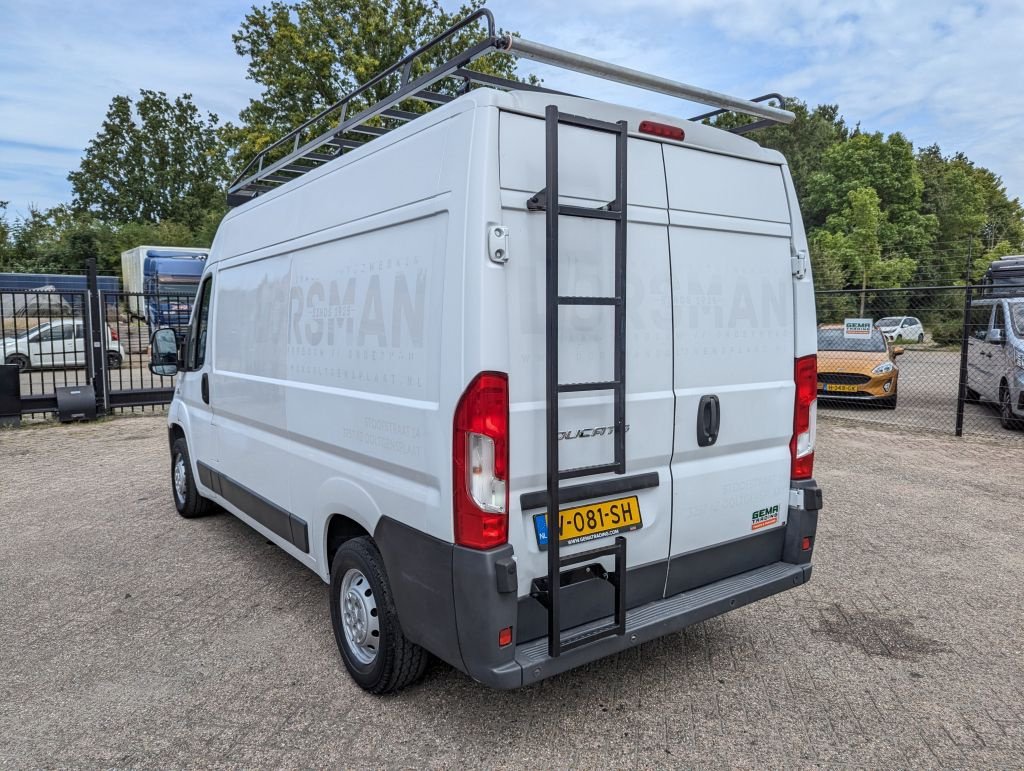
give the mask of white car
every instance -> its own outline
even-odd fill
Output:
[[[203,275],[183,351],[170,327],[154,332],[150,367],[159,376],[181,373],[168,414],[171,491],[178,513],[191,519],[220,504],[330,584],[331,621],[343,662],[358,685],[376,694],[396,690],[420,677],[431,653],[494,688],[521,687],[808,582],[821,495],[812,477],[816,419],[816,318],[807,242],[789,170],[782,154],[708,124],[506,83],[508,90],[473,89],[421,116],[392,109],[401,93],[366,109],[354,122],[388,110],[408,121],[386,132],[338,156],[301,147],[321,164],[286,182],[259,158],[228,191],[233,208],[219,226]],[[586,59],[587,71],[619,76],[619,68]],[[346,130],[335,127],[327,144],[345,142]],[[768,108],[729,98],[754,115]],[[519,37],[500,40],[502,48],[528,45]],[[450,64],[416,81],[432,84]],[[299,145],[299,133],[274,147]]]
[[[923,343],[925,338],[923,326],[918,318],[907,316],[895,316],[881,319],[875,325],[886,339],[892,342],[912,342]]]
[[[5,364],[18,366],[20,370],[48,368],[70,368],[86,366],[85,324],[82,318],[66,318],[45,322],[15,336],[3,338],[3,360]],[[107,369],[119,369],[126,355],[116,332],[107,324]]]

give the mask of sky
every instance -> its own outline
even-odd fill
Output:
[[[1024,87],[1024,2],[1013,0],[562,0],[490,0],[499,25],[534,40],[714,90],[750,97],[775,90],[811,104],[837,103],[848,122],[868,131],[902,132],[920,148],[937,142],[947,154],[959,151],[1002,176],[1011,197],[1024,197]],[[68,172],[77,167],[85,146],[98,131],[112,96],[148,89],[191,94],[199,107],[231,121],[259,89],[245,77],[245,61],[235,53],[231,37],[254,0],[130,0],[50,1],[0,0],[0,195],[15,216],[71,200]],[[520,72],[539,74],[549,87],[687,117],[702,110],[673,99],[522,61]]]

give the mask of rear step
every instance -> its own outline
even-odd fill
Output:
[[[560,539],[561,480],[606,473],[625,474],[626,318],[626,252],[627,194],[626,155],[628,134],[626,121],[611,123],[560,113],[555,105],[548,105],[546,109],[546,186],[527,201],[528,210],[546,212],[546,385],[547,513],[549,526],[547,587],[548,635],[548,654],[555,659],[563,652],[607,637],[624,635],[626,627],[626,539],[620,535],[612,545],[561,558]],[[614,262],[614,295],[610,297],[590,296],[562,296],[558,294],[559,216],[570,216],[614,221],[615,227]],[[602,207],[594,208],[560,204],[558,172],[558,133],[560,124],[612,134],[616,140],[615,175],[615,199]],[[561,383],[558,372],[558,307],[567,305],[614,307],[614,373],[612,381]],[[558,399],[560,393],[612,391],[614,399],[614,462],[567,469],[560,468],[558,448]],[[612,621],[563,638],[560,629],[561,568],[606,556],[614,556],[615,607]]]

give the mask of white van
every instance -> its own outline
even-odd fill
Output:
[[[211,248],[184,352],[178,358],[168,329],[155,334],[153,371],[180,374],[168,417],[174,499],[180,514],[195,517],[215,501],[329,582],[331,619],[344,664],[361,687],[382,694],[419,678],[431,653],[490,687],[517,688],[807,582],[821,496],[812,476],[815,431],[816,329],[814,294],[799,209],[784,158],[740,136],[694,122],[457,71],[482,86],[453,99],[425,89],[467,61],[473,50],[305,145],[293,136],[277,144],[294,153],[260,159],[230,190],[234,204]],[[792,119],[784,110],[689,87],[493,33],[493,22],[485,10],[492,47],[778,120]],[[441,105],[420,117],[392,108],[412,90]],[[351,122],[369,115],[394,117],[393,130]],[[544,512],[560,510],[557,538]],[[366,128],[373,141],[349,140]]]
[[[1007,429],[1024,428],[1024,296],[974,299],[971,306],[970,333],[968,337],[966,390],[969,399],[987,401],[998,406],[1002,426]]]

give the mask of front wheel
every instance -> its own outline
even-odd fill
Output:
[[[210,513],[214,507],[213,502],[201,496],[195,484],[186,440],[182,437],[175,440],[172,446],[172,457],[171,470],[172,492],[176,509],[183,518],[194,518]]]
[[[1011,397],[1008,387],[1003,386],[1000,390],[999,409],[1000,407],[1000,422],[1003,428],[1012,430],[1019,427],[1020,421],[1013,415]]]
[[[404,637],[393,601],[389,583],[381,555],[370,537],[360,537],[346,541],[337,551],[331,565],[330,609],[333,629],[338,647],[347,670],[358,685],[371,693],[382,694],[393,692],[412,684],[422,676],[429,661],[429,653]]]
[[[6,358],[6,364],[17,366],[20,371],[27,371],[30,367],[30,361],[28,357],[22,354],[12,354]]]

